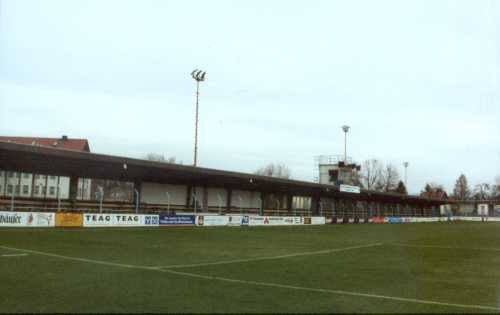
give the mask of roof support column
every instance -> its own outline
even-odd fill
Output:
[[[209,213],[208,204],[208,190],[207,186],[203,186],[203,191],[202,204],[203,212],[207,213],[208,211]]]
[[[69,200],[72,208],[74,208],[76,203],[78,191],[78,180],[79,180],[78,176],[72,176],[70,177],[69,186]],[[47,189],[47,186],[45,186],[45,189]]]
[[[231,212],[232,196],[232,190],[231,188],[227,188],[227,193],[226,208],[226,212],[229,213]]]
[[[311,202],[310,213],[311,211],[313,215],[318,215],[319,213],[320,201],[320,197],[319,195],[315,195],[311,197]]]
[[[133,198],[134,212],[135,210],[136,206],[138,211],[139,210],[141,201],[142,189],[142,182],[143,181],[135,179],[133,183],[133,189],[134,189],[133,194]],[[137,190],[137,194],[136,192]]]
[[[188,185],[186,187],[186,197],[185,208],[187,211],[190,207],[192,196],[192,186]]]

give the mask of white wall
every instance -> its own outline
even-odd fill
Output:
[[[170,205],[185,205],[186,201],[187,188],[186,186],[165,184],[149,183],[144,182],[142,185],[142,190],[140,196],[141,202],[155,204],[167,204],[168,200],[166,192],[168,192],[170,196]]]

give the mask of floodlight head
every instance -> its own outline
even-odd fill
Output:
[[[196,69],[191,72],[191,76],[194,78],[192,79],[196,79],[195,73],[199,70]]]
[[[343,125],[342,128],[345,133],[347,133],[349,131],[350,127],[351,126],[346,125]]]
[[[409,162],[404,162],[403,164],[405,168],[409,166]]]
[[[206,72],[203,71],[198,69],[196,69],[191,72],[191,76],[194,77],[192,78],[199,82],[204,81],[205,79]]]

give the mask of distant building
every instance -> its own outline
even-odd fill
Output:
[[[359,177],[360,166],[352,162],[352,158],[350,157],[344,158],[344,156],[338,155],[324,155],[316,157],[316,162],[319,172],[319,183],[322,184],[338,185],[342,184],[351,185],[359,185],[358,179]]]
[[[59,195],[61,199],[65,199],[69,197],[69,178],[62,176],[55,176],[14,172],[0,169],[0,196],[11,196],[31,198],[51,198],[56,199]],[[17,137],[0,136],[0,141],[37,146],[50,147],[85,152],[90,152],[89,144],[87,139],[71,139],[64,135],[60,138]],[[79,178],[78,187],[78,199],[90,199],[91,187],[91,180]]]

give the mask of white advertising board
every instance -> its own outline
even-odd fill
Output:
[[[7,212],[0,212],[0,226],[5,227],[20,227],[27,226],[27,217],[28,219],[27,213]]]
[[[229,216],[216,216],[218,215],[203,216],[199,215],[201,216],[196,216],[196,225],[199,226],[225,226],[229,224]]]
[[[252,226],[270,226],[291,225],[295,225],[302,224],[302,218],[300,217],[291,217],[269,216],[250,216],[249,219],[249,225]]]
[[[27,221],[27,226],[38,227],[55,227],[55,213],[54,213],[33,212],[28,214]]]
[[[228,221],[227,225],[230,226],[240,226],[242,223],[242,217],[244,216],[238,215],[228,215]]]
[[[55,227],[55,213],[27,212],[10,212],[6,211],[4,212],[0,212],[0,227]]]
[[[311,224],[316,225],[321,225],[326,224],[326,220],[325,217],[312,217],[311,220]]]
[[[355,193],[359,194],[360,192],[360,187],[356,186],[347,185],[341,184],[339,188],[340,191],[342,192]]]
[[[83,227],[113,227],[154,226],[158,226],[159,220],[159,216],[157,215],[126,214],[83,214]]]

